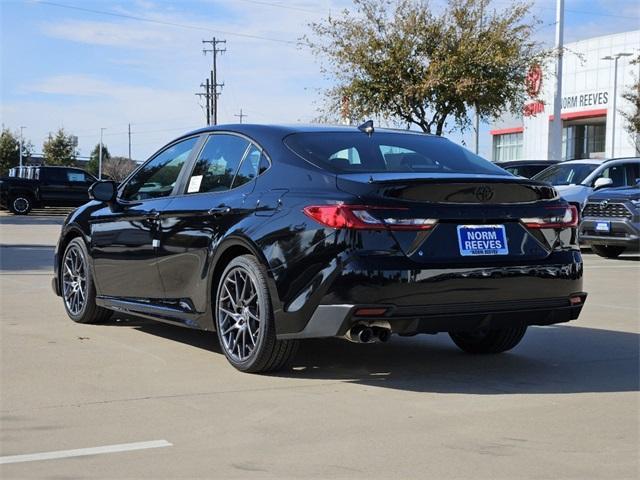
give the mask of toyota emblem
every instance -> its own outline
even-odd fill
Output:
[[[492,199],[494,194],[493,190],[489,187],[489,186],[484,185],[477,187],[475,190],[475,196],[478,201],[482,202],[486,202]]]
[[[605,210],[609,202],[608,200],[601,201],[599,205],[601,210]]]

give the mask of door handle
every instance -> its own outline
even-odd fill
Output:
[[[207,211],[208,215],[219,216],[225,215],[231,212],[231,208],[228,206],[224,205],[220,205],[220,206],[212,208]]]
[[[159,219],[160,217],[160,212],[154,209],[150,211],[149,211],[147,215],[147,219],[154,221]]]

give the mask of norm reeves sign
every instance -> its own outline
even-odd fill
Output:
[[[562,98],[562,110],[581,108],[586,108],[600,106],[604,106],[608,104],[609,92],[605,91],[600,91],[598,92],[583,93],[574,95],[566,96]]]

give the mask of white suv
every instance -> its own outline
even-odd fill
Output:
[[[532,178],[536,180],[549,183],[554,186],[562,197],[570,203],[576,205],[580,212],[584,206],[588,197],[596,190],[606,187],[634,186],[640,177],[640,157],[603,160],[588,159],[567,161],[551,166]]]

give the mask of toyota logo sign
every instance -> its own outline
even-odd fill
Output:
[[[478,201],[482,202],[486,202],[492,199],[494,194],[493,190],[489,187],[489,186],[484,185],[477,187],[475,190],[475,196]]]

